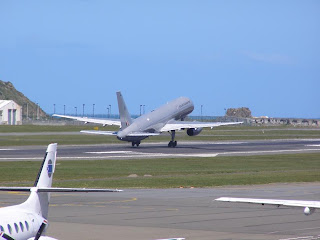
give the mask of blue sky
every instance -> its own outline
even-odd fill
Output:
[[[53,113],[53,104],[56,104],[56,111],[62,113],[65,104],[68,113],[74,113],[74,107],[82,108],[82,103],[86,104],[86,113],[92,113],[92,104],[95,103],[95,112],[106,113],[108,105],[111,104],[113,113],[117,112],[116,91],[121,90],[131,113],[139,113],[140,104],[145,104],[147,112],[179,96],[186,96],[191,98],[196,106],[193,115],[200,115],[200,106],[203,105],[203,115],[223,115],[225,107],[249,107],[255,116],[320,118],[319,98],[320,78],[320,1],[269,1],[213,1],[184,1],[108,1],[102,0],[32,1],[0,1],[0,80],[11,82],[30,99],[39,103],[42,108],[49,113]]]

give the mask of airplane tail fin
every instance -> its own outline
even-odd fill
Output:
[[[52,187],[53,174],[55,170],[56,159],[57,149],[57,142],[49,145],[45,154],[44,159],[33,187],[0,187],[0,191],[10,191],[31,192],[29,197],[24,203],[17,205],[25,209],[27,209],[31,211],[36,213],[46,219],[48,218],[48,212],[50,197],[50,192],[120,192],[123,190],[113,189],[99,189],[77,188],[58,188]]]
[[[53,144],[48,145],[48,147],[43,160],[42,165],[39,171],[38,175],[34,184],[34,187],[51,187],[52,185],[52,181],[53,175],[55,168],[56,158],[57,148],[57,144],[55,143],[51,143]]]
[[[121,92],[117,92],[117,97],[119,112],[121,124],[121,129],[124,129],[129,126],[132,122],[132,120],[129,113],[122,95]]]
[[[52,184],[53,175],[55,168],[57,148],[57,143],[53,143],[48,146],[46,153],[40,169],[33,188],[31,188],[31,194],[27,201],[24,204],[28,205],[30,209],[32,209],[44,218],[47,219],[48,215],[48,211],[50,198],[50,192],[42,192],[38,189],[45,188],[51,188]]]

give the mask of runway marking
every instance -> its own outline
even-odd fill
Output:
[[[305,228],[290,230],[291,231],[298,231],[313,230],[320,229],[320,227],[317,227],[313,228]],[[282,230],[284,231],[278,231],[270,232],[267,234],[277,234],[285,231],[287,230]],[[317,236],[320,237],[320,235]]]
[[[134,198],[123,200],[117,200],[101,202],[96,202],[78,203],[74,203],[56,204],[50,204],[50,206],[55,206],[53,207],[61,206],[66,207],[64,206],[77,207],[89,206],[96,207],[104,207],[106,206],[102,204],[119,203],[124,203],[128,202],[137,201],[137,198],[134,197]]]
[[[186,157],[213,157],[217,156],[217,153],[207,153],[183,154],[176,154],[158,153],[148,153],[129,151],[112,151],[108,152],[86,152],[84,153],[99,154],[113,154],[111,153],[121,154],[121,153],[125,154],[125,156],[126,157],[137,157],[135,156],[130,156],[131,154],[133,155],[137,155],[146,157],[150,156],[155,157],[169,157],[173,156]],[[116,156],[112,156],[113,157],[124,157],[124,156]],[[110,157],[110,156],[106,156],[106,157]]]
[[[15,192],[12,192],[8,191],[7,193],[9,194],[16,195],[29,196],[30,194],[31,193],[17,192],[19,191]]]
[[[15,150],[17,149],[0,149],[0,151],[10,151]]]
[[[179,211],[179,209],[173,208],[167,208],[169,209],[165,209],[165,211]]]
[[[306,145],[304,146],[313,147],[320,147],[320,144],[315,144],[311,145]]]
[[[125,154],[130,153],[134,153],[131,151],[110,151],[106,152],[86,152],[84,153],[91,154],[120,154],[124,153]]]
[[[276,150],[260,151],[254,151],[238,152],[228,152],[218,153],[218,155],[224,155],[229,154],[231,155],[236,154],[249,154],[266,153],[275,153],[288,152],[292,152],[315,151],[320,151],[320,149],[296,149],[292,150]]]
[[[89,204],[98,204],[113,203],[120,203],[118,202],[123,203],[128,202],[137,201],[137,198],[134,197],[134,198],[123,200],[116,200],[101,202],[92,202]]]
[[[320,239],[320,235],[316,236],[307,236],[292,238],[278,239],[281,240],[305,240],[303,239],[308,240],[313,240]]]

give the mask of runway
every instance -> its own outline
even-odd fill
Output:
[[[227,156],[259,155],[274,154],[308,153],[315,152],[320,152],[320,139],[308,139],[300,140],[263,140],[235,141],[191,142],[179,142],[177,148],[168,148],[166,142],[149,143],[144,142],[137,148],[133,148],[129,143],[90,145],[58,145],[58,159],[63,160],[118,159],[156,158],[191,157],[204,157]],[[19,147],[0,147],[0,161],[38,161],[42,160],[46,146],[23,146]]]
[[[304,184],[277,184],[254,186],[239,186],[204,189],[126,189],[120,193],[102,193],[84,194],[80,193],[62,194],[52,194],[49,216],[50,227],[47,235],[60,239],[87,239],[148,240],[173,237],[182,237],[188,240],[194,239],[199,240],[230,239],[280,239],[284,240],[319,239],[320,231],[320,213],[316,212],[310,216],[304,216],[302,208],[294,208],[252,205],[248,204],[235,204],[212,201],[213,199],[224,196],[312,200],[320,200],[320,183],[306,183]],[[26,194],[17,194],[0,192],[0,207],[21,202],[27,198]]]

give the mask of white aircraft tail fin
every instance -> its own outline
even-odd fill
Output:
[[[36,237],[29,239],[32,240],[45,239],[56,240],[49,237],[44,237],[40,235],[45,232],[47,224],[49,203],[50,199],[50,192],[120,192],[123,190],[113,189],[98,189],[76,188],[58,188],[52,187],[53,174],[55,170],[57,148],[57,144],[53,143],[48,146],[45,156],[40,169],[33,187],[0,187],[0,191],[14,191],[31,192],[30,197],[23,203],[18,205],[10,206],[18,211],[21,210],[28,213],[35,213],[39,215],[41,220],[43,221],[37,233]],[[7,236],[2,233],[0,228],[0,239]],[[8,240],[11,240],[11,238],[4,238]]]
[[[122,95],[121,92],[117,92],[117,97],[119,112],[121,124],[121,128],[122,130],[129,126],[132,122],[132,120],[129,113]]]
[[[55,168],[56,159],[57,147],[57,143],[53,143],[48,146],[48,147],[43,161],[34,185],[34,187],[51,187],[52,185],[52,181],[53,175]]]
[[[41,192],[37,190],[40,188],[51,188],[52,184],[53,175],[55,168],[57,148],[57,144],[53,143],[48,146],[46,153],[34,185],[35,191],[31,190],[31,195],[25,203],[30,205],[37,213],[47,220],[48,215],[48,211],[50,198],[50,192]]]

